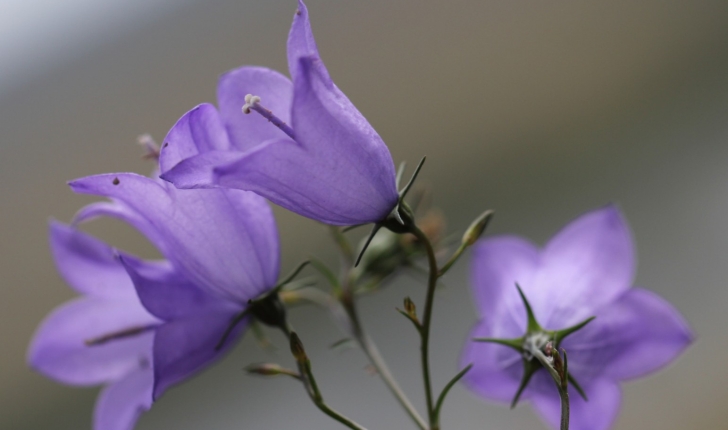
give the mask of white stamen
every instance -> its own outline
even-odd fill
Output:
[[[249,114],[253,106],[261,101],[261,97],[250,94],[245,95],[245,103],[242,108],[242,112],[246,114]]]

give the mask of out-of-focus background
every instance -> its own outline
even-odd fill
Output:
[[[497,210],[491,233],[514,232],[542,243],[573,217],[609,202],[617,202],[629,220],[636,239],[640,264],[636,283],[667,297],[685,315],[698,335],[696,343],[678,361],[657,375],[623,385],[624,401],[616,429],[728,429],[727,311],[728,301],[728,4],[725,0],[563,1],[422,0],[410,1],[309,0],[309,6],[320,51],[335,80],[389,144],[395,162],[429,156],[420,181],[429,185],[453,232],[459,233],[484,208]],[[285,42],[296,1],[210,0],[2,0],[0,8],[0,429],[89,429],[96,389],[65,388],[27,369],[24,354],[35,327],[50,310],[74,295],[57,276],[47,248],[46,225],[50,217],[66,221],[88,198],[71,194],[64,181],[93,173],[130,170],[146,174],[153,166],[141,159],[135,136],[147,131],[160,140],[178,117],[197,103],[214,100],[217,75],[245,63],[286,70]],[[246,377],[243,366],[260,360],[291,364],[282,337],[270,335],[278,350],[262,352],[250,336],[219,365],[165,395],[140,421],[138,429],[235,429],[340,428],[312,407],[302,388],[292,380]],[[332,351],[327,347],[341,337],[322,311],[293,310],[293,321],[307,345],[323,392],[331,404],[373,429],[413,428],[379,380],[366,370],[366,361],[358,350]],[[422,303],[423,280],[406,275],[380,293],[362,300],[365,323],[406,390],[422,405],[416,338],[410,325],[393,310],[407,294]],[[469,297],[466,260],[449,275],[436,303],[432,362],[438,388],[456,371],[458,354],[476,314]],[[486,403],[457,386],[444,408],[443,429],[545,429],[527,404],[514,410]],[[283,244],[284,272],[311,254],[335,262],[325,227],[277,209]],[[128,250],[154,256],[154,249],[128,227],[106,220],[89,226],[88,230]]]

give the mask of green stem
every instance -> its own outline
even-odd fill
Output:
[[[461,244],[455,252],[451,257],[439,271],[438,276],[439,277],[443,276],[454,264],[459,258],[462,254],[467,248],[467,244]]]
[[[341,301],[351,321],[355,338],[361,348],[365,353],[381,378],[406,412],[421,430],[427,430],[427,425],[396,381],[374,343],[364,332],[354,304],[354,300],[350,299]]]
[[[294,353],[303,384],[313,403],[323,412],[330,417],[349,428],[353,430],[367,430],[367,429],[330,407],[326,404],[315,380],[311,367],[310,361],[305,353],[298,337],[291,331],[289,327],[282,327],[284,332],[291,342],[294,338],[299,343],[303,357],[299,356]]]
[[[561,400],[561,419],[560,430],[569,430],[569,422],[570,408],[568,390],[564,389],[559,389]]]
[[[426,296],[424,312],[420,331],[421,337],[421,359],[423,376],[429,421],[431,430],[439,429],[438,417],[435,413],[430,377],[429,360],[429,338],[434,298],[439,272],[434,250],[431,243],[425,234],[414,224],[411,231],[424,246],[427,254],[429,266],[428,286]]]

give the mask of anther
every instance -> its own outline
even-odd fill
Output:
[[[256,96],[251,94],[247,94],[245,97],[245,103],[243,107],[242,108],[243,113],[248,114],[252,111],[251,110],[255,104],[260,103],[261,99],[259,96]]]
[[[289,136],[290,138],[295,140],[295,136],[292,128],[279,118],[274,115],[272,111],[266,108],[261,105],[261,97],[250,94],[245,95],[245,103],[242,107],[242,111],[244,114],[248,114],[254,111],[258,113]]]

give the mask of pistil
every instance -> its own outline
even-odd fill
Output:
[[[248,93],[245,97],[245,103],[242,108],[242,112],[248,115],[251,111],[255,111],[261,115],[274,125],[280,129],[290,137],[295,140],[294,130],[279,118],[273,114],[273,112],[260,104],[262,98]]]

